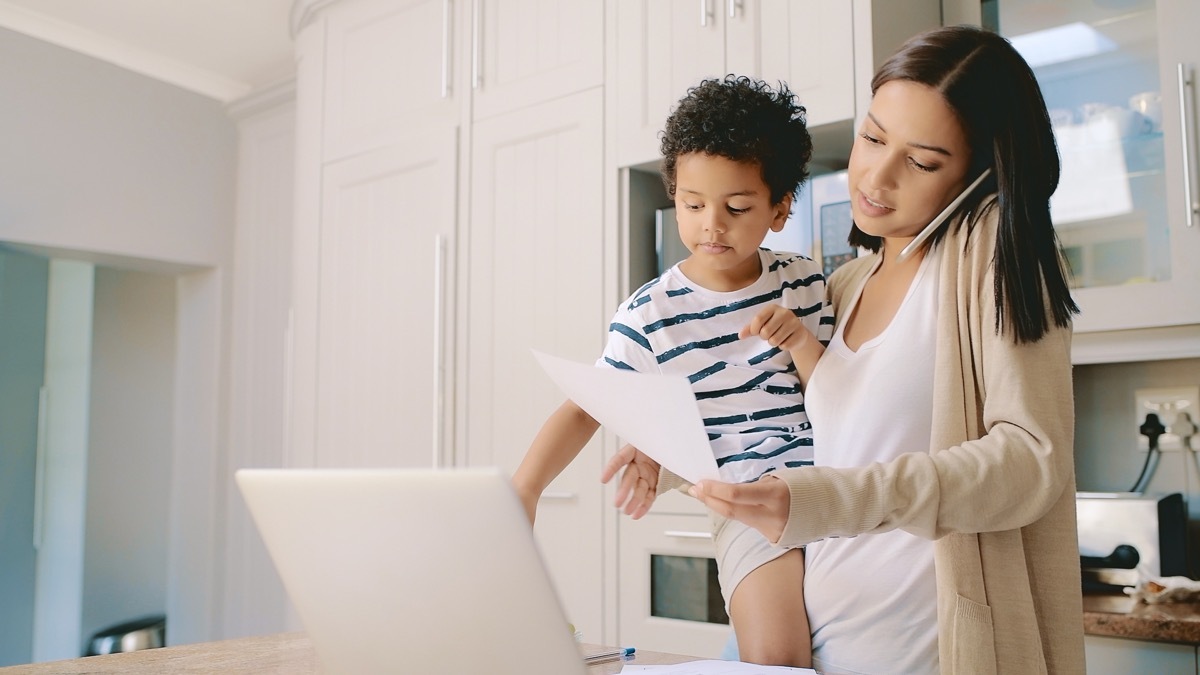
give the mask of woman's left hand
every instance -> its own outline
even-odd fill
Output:
[[[688,490],[691,495],[722,516],[740,521],[758,530],[772,543],[778,542],[787,523],[790,511],[791,497],[786,483],[772,476],[767,476],[753,483],[730,484],[717,481],[703,480]]]

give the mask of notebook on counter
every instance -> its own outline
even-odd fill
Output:
[[[581,654],[539,554],[526,516],[506,477],[496,469],[426,470],[381,469],[243,469],[236,472],[236,481],[286,589],[311,640],[325,674],[392,673],[479,673],[523,675],[565,675],[585,673]]]

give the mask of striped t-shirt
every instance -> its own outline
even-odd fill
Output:
[[[819,264],[801,255],[759,249],[763,273],[751,286],[732,292],[714,292],[692,282],[675,266],[639,289],[620,306],[611,323],[605,352],[598,364],[641,372],[687,376],[691,383],[722,479],[728,482],[750,482],[777,468],[812,465],[812,434],[794,364],[786,351],[773,347],[757,336],[739,340],[738,334],[768,303],[780,304],[792,310],[823,344],[830,340],[833,324],[831,309],[825,304],[825,280]]]

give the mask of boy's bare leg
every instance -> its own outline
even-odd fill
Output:
[[[811,636],[803,595],[804,558],[802,549],[792,549],[783,555],[753,570],[738,584],[730,601],[730,613],[738,643],[739,657],[742,661],[760,664],[811,668]]]

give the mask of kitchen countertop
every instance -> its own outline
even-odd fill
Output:
[[[1083,596],[1083,621],[1085,634],[1164,642],[1200,645],[1200,603],[1179,603],[1149,604],[1141,603],[1124,594],[1094,594],[1088,593]]]
[[[222,641],[48,663],[0,668],[0,674],[43,675],[63,675],[73,673],[119,673],[123,674],[177,672],[271,673],[316,673],[315,655],[307,638],[302,632]],[[1143,604],[1120,594],[1085,594],[1083,598],[1083,623],[1085,634],[1172,643],[1200,645],[1200,603]],[[665,664],[693,660],[690,657],[639,651],[634,659],[594,665],[588,669],[589,675],[617,674],[626,663]],[[589,650],[599,647],[586,645]]]
[[[0,668],[1,675],[161,675],[165,673],[220,673],[224,675],[314,675],[320,672],[311,643],[305,633],[287,633],[193,644]],[[587,675],[616,675],[626,665],[663,665],[694,661],[695,657],[638,650],[632,657],[589,665],[586,669]],[[583,644],[584,651],[593,652],[603,648],[599,645]]]

